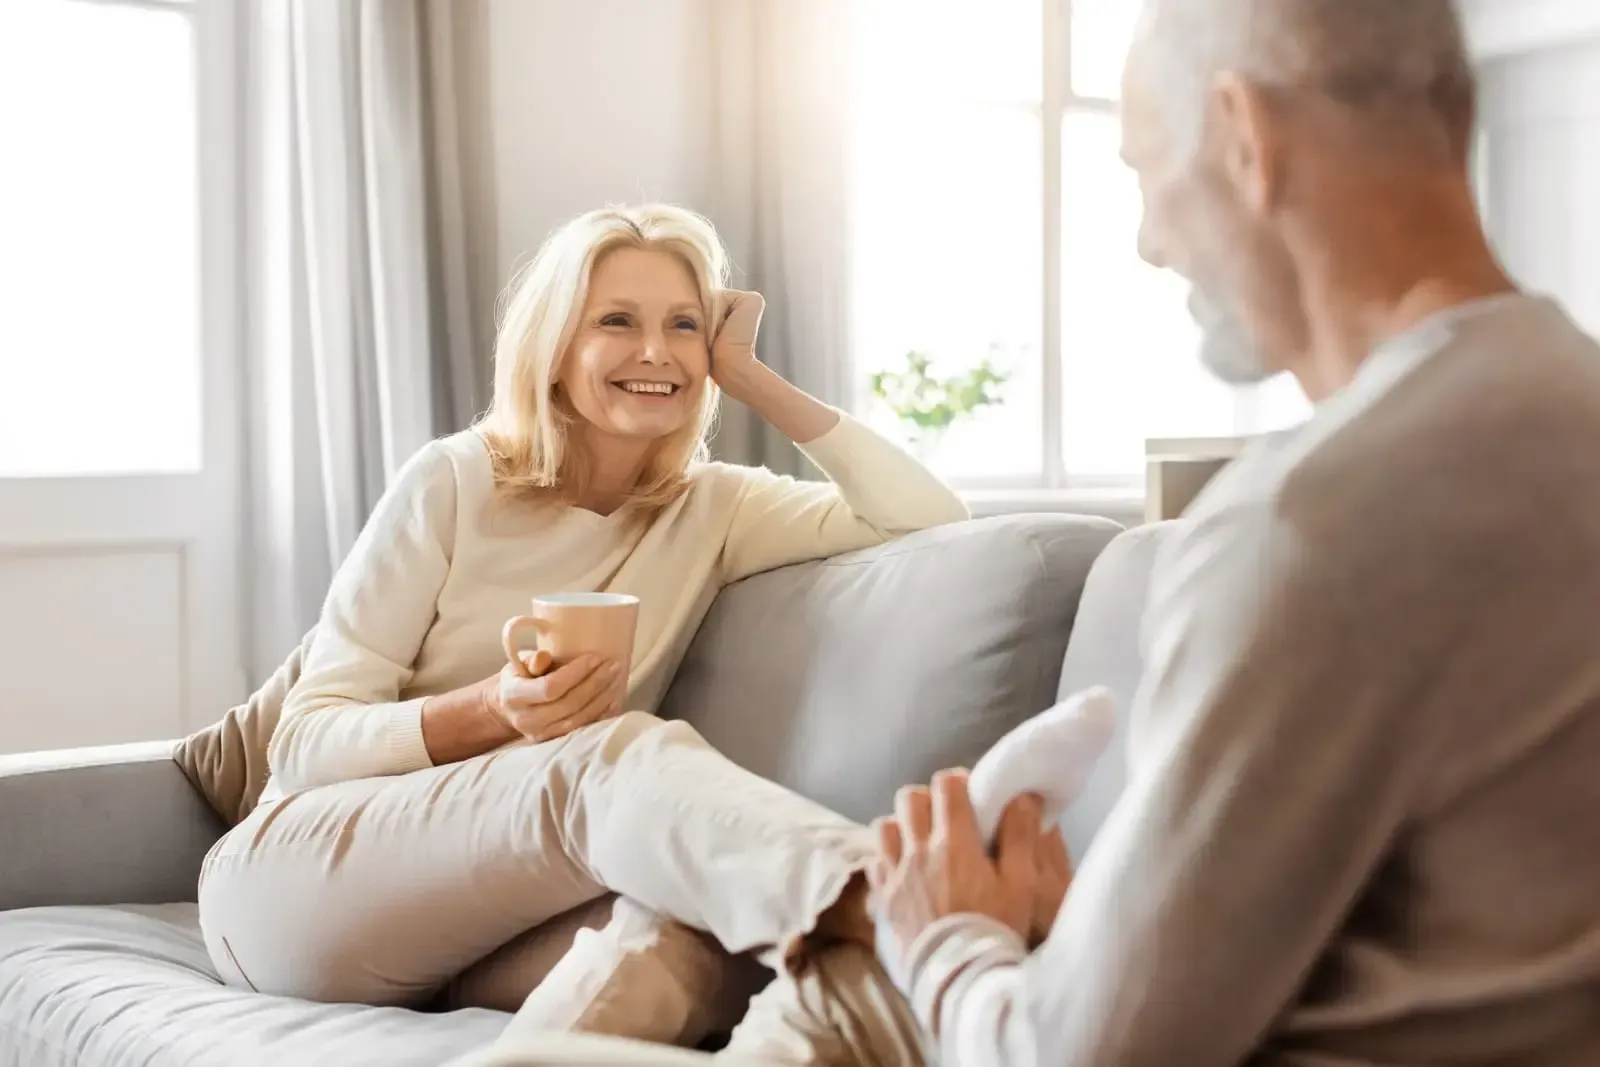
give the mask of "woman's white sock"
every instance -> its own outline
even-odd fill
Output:
[[[1044,800],[1045,826],[1051,827],[1082,792],[1094,768],[1114,736],[1117,710],[1115,697],[1104,687],[1095,687],[1072,696],[1013,729],[988,751],[970,772],[969,789],[984,841],[992,844],[1004,810],[1011,800],[1022,794],[1035,793]]]

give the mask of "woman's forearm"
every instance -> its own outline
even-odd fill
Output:
[[[804,445],[821,437],[838,425],[839,413],[788,381],[765,364],[752,360],[736,373],[719,377],[719,384],[727,395],[751,408],[756,414],[797,444]]]
[[[424,744],[433,763],[439,765],[463,761],[491,751],[521,736],[492,709],[493,689],[498,679],[490,679],[430,698],[422,705],[422,731]]]

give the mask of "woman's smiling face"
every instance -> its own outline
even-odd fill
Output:
[[[703,298],[691,268],[678,255],[658,249],[620,247],[607,252],[594,264],[584,304],[556,381],[575,412],[595,433],[638,441],[658,439],[673,434],[699,415],[710,364],[710,341]]]

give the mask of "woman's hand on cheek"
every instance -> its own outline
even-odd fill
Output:
[[[718,318],[713,324],[710,370],[711,377],[724,391],[737,398],[741,382],[740,375],[746,373],[756,364],[755,345],[765,305],[764,299],[759,293],[734,290],[719,290],[714,301],[714,311]]]
[[[710,376],[726,396],[742,403],[792,441],[802,445],[818,439],[839,424],[840,413],[803,391],[759,361],[754,348],[765,304],[760,293],[724,290],[717,292],[714,303],[718,325],[712,334]]]

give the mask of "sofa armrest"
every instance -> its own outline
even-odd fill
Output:
[[[224,828],[172,758],[172,743],[154,743],[0,756],[0,911],[33,906],[194,901],[201,860]]]

